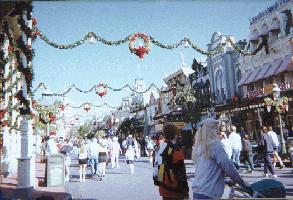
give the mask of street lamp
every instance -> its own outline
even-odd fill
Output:
[[[273,84],[273,90],[272,88],[273,96],[273,100],[269,98],[268,97],[264,99],[267,107],[268,112],[270,112],[271,105],[275,107],[278,114],[280,130],[281,148],[283,156],[285,153],[286,155],[286,148],[283,131],[282,124],[281,113],[288,109],[288,106],[287,97],[285,97],[281,98],[281,94],[280,93],[281,91],[277,84]]]
[[[52,105],[53,100],[52,97],[53,93],[47,88],[42,94],[43,101],[45,106],[48,107],[51,105]],[[49,135],[50,124],[48,123],[45,125],[47,126],[46,129],[46,136],[50,136]],[[43,98],[46,97],[45,99]]]

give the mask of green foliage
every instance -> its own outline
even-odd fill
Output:
[[[49,114],[57,117],[60,111],[60,108],[59,108],[62,103],[61,101],[56,101],[50,106],[45,106],[41,104],[36,104],[34,108],[35,112],[36,110],[35,122],[35,126],[37,129],[46,131],[47,127],[48,126],[41,121],[43,120],[40,120],[40,116],[46,123],[47,121],[50,125],[50,119]],[[51,127],[50,130],[51,132]]]
[[[78,129],[77,131],[78,135],[79,138],[83,138],[88,137],[86,138],[91,138],[95,137],[95,133],[93,133],[93,127],[91,121],[85,121]]]
[[[139,125],[139,123],[136,119],[132,118],[132,119],[127,118],[123,120],[123,121],[118,128],[117,132],[122,135],[128,136],[127,135],[131,134],[135,135],[137,131],[136,129],[138,129],[135,127]]]

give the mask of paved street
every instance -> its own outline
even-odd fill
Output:
[[[150,163],[148,163],[146,158],[140,158],[135,164],[135,174],[129,174],[129,168],[121,157],[121,167],[118,169],[112,169],[108,166],[106,179],[101,181],[96,178],[87,178],[85,183],[80,183],[77,165],[77,160],[73,160],[71,171],[72,176],[71,181],[66,184],[66,191],[72,194],[73,199],[81,199],[110,200],[124,199],[139,200],[159,200],[160,198],[157,188],[153,185],[152,178],[152,167]],[[277,169],[277,172],[280,178],[277,180],[281,180],[286,186],[289,197],[293,198],[293,186],[292,181],[293,175],[291,172],[292,169],[287,168],[281,170]],[[257,168],[254,174],[247,174],[245,173],[241,174],[245,180],[251,183],[263,179],[262,174],[262,168]],[[186,163],[187,173],[189,185],[191,184],[191,179],[193,176],[193,164],[189,159]],[[230,189],[226,188],[223,198],[228,196]],[[191,191],[189,196],[192,197]]]

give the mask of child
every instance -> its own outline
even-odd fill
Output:
[[[245,134],[243,140],[243,148],[244,158],[244,162],[247,168],[247,172],[252,173],[253,173],[254,168],[253,157],[252,150],[252,146],[249,140],[249,138],[250,138],[248,134]]]
[[[130,145],[129,145],[126,152],[125,157],[126,155],[126,160],[127,164],[131,165],[130,166],[130,173],[133,174],[134,172],[134,164],[135,154],[134,147]]]

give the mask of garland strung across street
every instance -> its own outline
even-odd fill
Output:
[[[122,106],[111,106],[107,103],[104,103],[99,105],[95,105],[91,103],[87,102],[85,102],[78,106],[74,106],[70,104],[69,103],[65,105],[65,107],[67,106],[73,108],[82,108],[82,106],[84,110],[88,112],[90,109],[91,111],[91,107],[100,108],[98,107],[106,106],[112,109],[117,109],[121,107]]]
[[[100,96],[101,97],[105,96],[108,92],[108,89],[115,92],[120,91],[121,91],[127,88],[134,92],[138,94],[143,94],[149,91],[153,88],[154,88],[160,93],[168,93],[171,91],[176,90],[176,87],[179,85],[181,87],[185,86],[177,80],[175,84],[173,85],[171,89],[164,90],[160,90],[154,83],[151,83],[151,84],[148,88],[143,91],[136,91],[136,89],[132,87],[128,84],[125,84],[123,87],[119,88],[114,88],[106,84],[103,84],[103,83],[95,85],[88,90],[83,90],[79,88],[74,84],[69,87],[65,92],[61,93],[52,93],[48,94],[44,93],[41,95],[46,96],[64,96],[74,89],[79,92],[84,93],[89,93],[95,90],[96,94]],[[46,85],[42,82],[38,84],[38,85],[33,91],[33,93],[37,92],[40,88],[47,89]]]
[[[70,44],[58,44],[48,39],[46,35],[40,31],[38,27],[36,27],[36,21],[34,18],[34,25],[33,30],[31,35],[34,38],[38,36],[45,42],[51,46],[55,48],[62,49],[72,49],[79,46],[83,44],[87,41],[92,44],[98,42],[100,42],[106,45],[117,46],[129,42],[129,48],[130,52],[136,55],[141,59],[144,58],[144,55],[149,53],[151,49],[151,43],[161,48],[172,50],[177,48],[181,46],[187,47],[191,46],[191,48],[202,54],[210,57],[218,54],[223,51],[224,47],[229,43],[231,44],[233,48],[241,54],[246,55],[254,55],[262,49],[265,48],[267,55],[269,52],[268,42],[265,40],[261,43],[255,51],[247,51],[243,50],[229,38],[225,44],[219,43],[214,49],[210,51],[206,51],[200,48],[196,45],[190,39],[186,37],[182,39],[174,44],[169,44],[165,45],[158,41],[154,38],[144,33],[135,33],[128,36],[123,39],[115,41],[106,40],[106,39],[98,35],[93,32],[86,33],[84,37]],[[139,38],[145,44],[137,46],[135,45]]]

